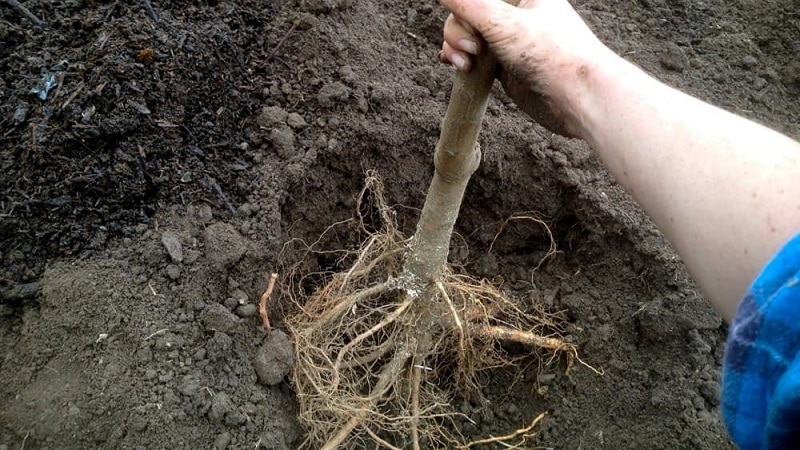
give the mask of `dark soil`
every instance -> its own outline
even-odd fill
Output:
[[[453,73],[436,61],[444,12],[431,0],[152,1],[126,0],[26,0],[23,4],[46,23],[40,29],[4,2],[0,8],[0,294],[0,448],[293,448],[305,432],[296,421],[296,401],[286,375],[291,364],[287,338],[276,331],[266,336],[253,305],[264,290],[269,273],[299,260],[305,241],[327,251],[357,249],[358,237],[346,225],[323,233],[330,224],[354,217],[355,200],[368,170],[380,174],[402,229],[411,234],[431,175],[433,150]],[[718,412],[718,384],[726,327],[700,295],[664,239],[582,143],[554,136],[524,117],[497,88],[481,138],[484,160],[470,186],[453,242],[452,261],[462,271],[500,281],[524,301],[541,301],[566,315],[572,339],[588,363],[606,370],[602,377],[580,366],[565,377],[563,361],[484,374],[483,393],[455,406],[466,415],[461,432],[474,439],[515,430],[547,410],[534,445],[556,448],[731,448]],[[796,137],[800,131],[800,14],[793,2],[600,0],[576,5],[588,22],[614,49],[668,83]],[[550,243],[543,229],[531,221],[512,221],[488,251],[505,218],[524,212],[549,222],[561,253],[534,272]],[[291,306],[281,286],[269,307],[277,329]],[[338,269],[336,255],[319,255],[302,267],[309,272]],[[49,74],[55,84],[43,101],[30,91]]]

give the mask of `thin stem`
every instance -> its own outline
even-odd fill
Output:
[[[426,283],[439,277],[447,259],[450,239],[467,184],[480,162],[480,151],[477,140],[497,66],[495,59],[488,51],[478,57],[472,72],[466,74],[460,72],[456,75],[450,100],[434,155],[435,173],[427,194],[415,235],[411,241],[411,251],[406,261],[405,269]]]

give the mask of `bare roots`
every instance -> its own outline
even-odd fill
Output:
[[[407,243],[396,230],[389,210],[383,201],[377,180],[370,178],[368,185],[379,210],[383,229],[368,236],[350,269],[332,276],[328,283],[303,302],[298,301],[301,310],[287,321],[295,340],[296,358],[294,380],[301,409],[301,420],[309,427],[304,447],[325,449],[377,447],[390,448],[432,448],[465,445],[447,422],[460,416],[449,405],[455,394],[469,392],[474,386],[475,374],[480,370],[512,363],[497,343],[512,342],[525,345],[533,351],[544,349],[553,354],[567,354],[568,369],[577,355],[575,346],[558,338],[541,334],[549,319],[524,313],[498,289],[487,282],[445,271],[439,279],[424,283],[422,290],[412,276],[402,270]]]

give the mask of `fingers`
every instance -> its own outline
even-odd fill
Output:
[[[480,50],[481,44],[481,40],[474,33],[469,25],[462,22],[451,13],[445,21],[444,32],[444,41],[442,49],[440,53],[440,60],[451,63],[458,71],[468,72],[471,68],[471,59],[469,55],[477,55]]]
[[[440,0],[441,4],[464,22],[468,24],[478,32],[482,34],[488,28],[492,26],[492,20],[500,13],[507,13],[512,6],[500,0]]]
[[[473,55],[477,55],[479,51],[480,41],[469,26],[461,21],[451,13],[446,20],[444,28],[444,41],[448,43],[454,50],[458,50]]]
[[[439,57],[442,62],[448,62],[454,66],[458,71],[467,72],[471,69],[471,61],[468,55],[462,51],[454,49],[448,42],[444,42]]]

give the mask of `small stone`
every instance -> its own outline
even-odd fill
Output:
[[[225,424],[232,427],[236,426],[240,426],[246,422],[246,416],[238,411],[232,411],[225,415],[225,421],[224,419]]]
[[[283,158],[288,158],[293,156],[295,147],[295,135],[292,129],[284,126],[280,128],[276,128],[271,131],[269,138],[279,156]]]
[[[228,395],[223,392],[219,392],[212,397],[211,406],[207,416],[214,422],[221,422],[226,414],[233,409],[233,405]]]
[[[284,109],[278,106],[269,106],[263,108],[261,113],[257,119],[257,123],[261,128],[270,130],[277,126],[284,125],[288,115]]]
[[[154,348],[156,350],[166,352],[170,352],[183,347],[184,342],[183,338],[178,335],[171,333],[167,332],[157,337],[155,341]]]
[[[148,381],[155,379],[157,375],[157,371],[154,369],[147,369],[144,375],[144,379]]]
[[[328,144],[327,136],[324,135],[320,135],[314,143],[314,147],[317,149],[326,149]]]
[[[206,256],[211,263],[219,269],[226,269],[231,267],[243,257],[247,250],[247,242],[241,235],[232,225],[225,223],[215,223],[207,227],[204,231],[204,239]]]
[[[551,374],[543,373],[544,374],[539,374],[537,377],[537,382],[540,384],[544,385],[548,385],[552,383],[555,378],[555,374]]]
[[[208,341],[207,346],[209,358],[216,361],[223,360],[230,355],[230,351],[233,346],[233,339],[228,334],[221,332],[215,332],[211,339]]]
[[[298,30],[304,31],[319,26],[319,19],[313,15],[308,13],[301,13],[296,16],[295,21],[297,25]]]
[[[707,381],[700,384],[699,389],[698,389],[701,396],[713,407],[717,407],[720,402],[720,388],[719,384],[713,381]]]
[[[205,359],[207,353],[207,349],[202,348],[200,349],[199,349],[192,355],[192,359],[196,361],[200,361]]]
[[[252,215],[253,211],[252,207],[250,203],[244,203],[239,206],[238,211],[242,216],[248,217]]]
[[[236,308],[239,304],[237,300],[232,297],[229,297],[224,300],[224,305],[228,310],[232,310]]]
[[[308,125],[307,124],[304,119],[300,114],[296,113],[290,113],[287,118],[286,122],[291,128],[296,129],[302,128]]]
[[[273,330],[266,338],[264,342],[257,352],[253,361],[253,365],[259,381],[263,384],[268,385],[274,385],[280,383],[286,375],[290,373],[294,360],[294,354],[291,342],[285,333],[280,330]]]
[[[27,116],[28,110],[28,105],[19,105],[15,110],[12,117],[12,121],[15,125],[19,125],[25,121]]]
[[[173,262],[179,263],[183,260],[183,256],[182,247],[178,237],[175,233],[169,231],[162,233],[161,241],[168,253]]]
[[[231,441],[231,434],[226,431],[215,438],[213,445],[214,450],[226,450]]]
[[[316,14],[327,13],[338,10],[344,10],[350,7],[353,0],[302,0],[300,3],[301,10]]]
[[[243,291],[239,289],[235,289],[231,294],[231,297],[236,300],[238,305],[242,305],[248,302],[248,298],[247,294]]]
[[[226,333],[234,329],[239,323],[239,318],[238,318],[226,308],[222,304],[214,303],[206,306],[200,314],[199,319],[206,329]]]
[[[752,55],[747,55],[742,58],[741,62],[742,66],[749,69],[754,67],[758,65],[758,61],[757,58]]]
[[[406,22],[407,26],[411,27],[415,25],[417,18],[418,14],[416,10],[411,8],[407,8],[406,13]]]
[[[328,139],[327,150],[331,152],[335,152],[340,149],[340,144],[338,140],[334,138]]]
[[[339,68],[339,75],[343,81],[352,84],[358,81],[358,76],[350,65],[345,65]]]
[[[181,384],[178,387],[178,391],[183,395],[189,397],[193,397],[200,390],[200,386],[198,381],[193,375],[187,375],[182,378]]]
[[[257,306],[254,304],[245,304],[237,307],[235,311],[235,314],[243,318],[247,318],[255,316],[257,312]]]
[[[159,382],[163,384],[164,384],[172,380],[174,375],[172,371],[169,371],[165,373],[158,377]]]
[[[681,72],[685,71],[689,64],[688,59],[681,48],[676,43],[669,43],[665,46],[659,61],[660,63],[665,69],[677,72]]]
[[[395,100],[395,93],[389,86],[381,84],[374,84],[372,88],[370,95],[370,103],[375,106],[384,107],[391,105]]]
[[[165,273],[167,277],[174,281],[179,279],[181,274],[181,268],[178,266],[174,264],[169,264],[165,269]]]
[[[140,433],[145,431],[148,426],[148,422],[145,416],[141,415],[131,415],[130,419],[129,426],[133,431]]]
[[[329,83],[323,86],[318,93],[317,99],[320,105],[328,107],[346,101],[350,95],[350,89],[340,82],[332,82],[334,83]]]

